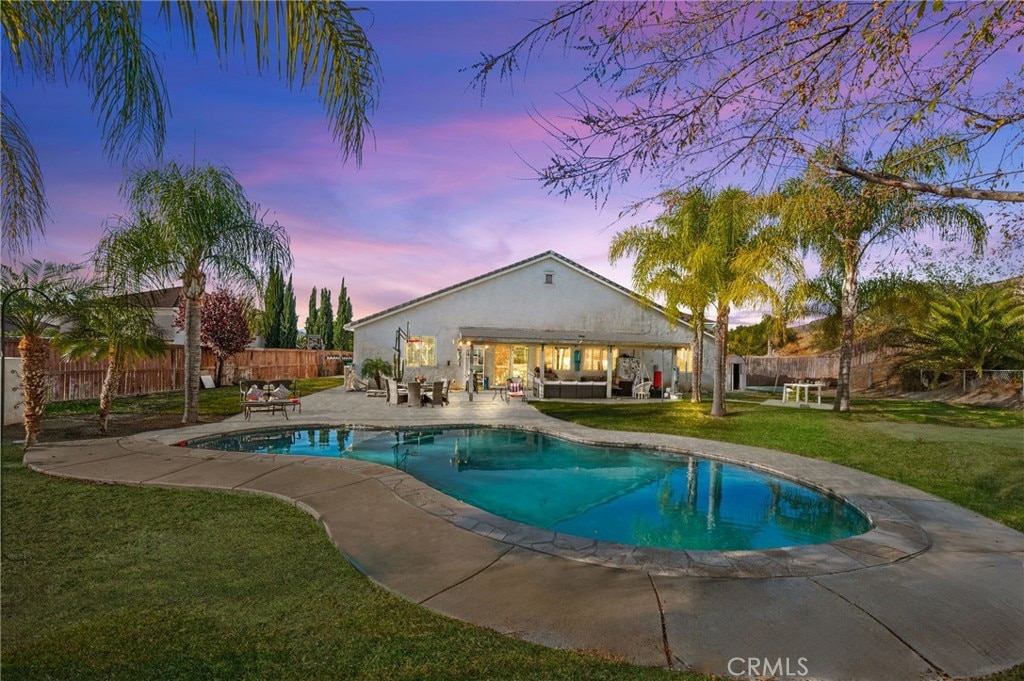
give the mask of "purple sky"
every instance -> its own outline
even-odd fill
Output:
[[[195,143],[196,161],[228,166],[254,200],[289,231],[295,263],[293,273],[301,327],[311,286],[331,288],[335,300],[344,275],[357,318],[550,249],[628,286],[630,264],[608,265],[608,243],[618,230],[653,214],[618,221],[620,209],[659,190],[654,183],[619,187],[602,208],[583,196],[567,199],[547,193],[529,168],[548,161],[550,140],[529,115],[533,110],[558,121],[568,110],[558,95],[577,83],[581,65],[552,47],[511,82],[491,81],[485,98],[470,87],[472,74],[466,70],[482,51],[499,51],[528,31],[534,21],[548,17],[554,4],[527,3],[368,3],[373,15],[360,18],[382,62],[381,106],[371,118],[375,140],[365,146],[363,167],[343,163],[315,94],[290,91],[273,73],[259,77],[238,58],[222,71],[208,50],[197,59],[177,48],[158,25],[152,33],[153,48],[160,57],[171,103],[165,158],[191,163]],[[5,71],[4,90],[27,125],[42,163],[53,218],[44,240],[37,240],[25,257],[67,262],[84,260],[102,234],[106,219],[124,210],[118,194],[123,168],[107,161],[87,92],[78,84],[41,85],[22,78],[14,82]]]
[[[357,318],[551,248],[628,286],[629,264],[612,267],[606,262],[609,239],[626,222],[614,225],[620,207],[657,190],[649,188],[622,192],[601,209],[583,196],[566,201],[545,191],[526,165],[545,163],[547,138],[528,112],[560,110],[557,91],[571,86],[578,74],[555,49],[531,65],[527,77],[490,85],[485,98],[470,86],[472,73],[460,70],[474,63],[481,51],[501,49],[529,29],[531,20],[546,17],[553,5],[534,3],[371,3],[372,26],[364,12],[360,19],[379,55],[383,73],[380,106],[372,118],[374,140],[365,147],[363,165],[343,164],[315,93],[290,91],[273,73],[259,77],[238,57],[222,71],[209,51],[196,59],[174,45],[158,27],[151,35],[163,68],[172,109],[164,157],[191,163],[194,147],[197,161],[228,166],[257,203],[289,231],[295,263],[293,273],[301,326],[311,286],[331,288],[335,298],[344,275]],[[3,86],[31,134],[42,164],[53,218],[44,240],[37,240],[25,257],[67,262],[83,260],[101,236],[106,219],[124,210],[118,194],[122,167],[107,161],[87,92],[78,84],[37,84],[23,78]]]

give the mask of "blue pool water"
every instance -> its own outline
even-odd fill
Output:
[[[499,516],[549,530],[605,541],[661,548],[707,550],[763,549],[828,542],[865,532],[871,527],[866,518],[849,504],[793,482],[734,465],[699,458],[620,448],[584,446],[541,434],[514,430],[485,428],[401,431],[374,431],[316,427],[308,429],[277,429],[190,442],[191,447],[222,450],[357,459],[394,467],[455,498]]]

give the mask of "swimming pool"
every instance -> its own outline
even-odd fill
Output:
[[[852,505],[800,484],[743,467],[696,457],[642,450],[582,445],[539,433],[509,429],[478,428],[378,431],[343,428],[280,428],[188,442],[190,447],[232,451],[331,457],[369,461],[393,467],[450,496],[501,517],[553,531],[609,542],[673,549],[710,550],[764,549],[830,542],[868,531],[871,523]]]

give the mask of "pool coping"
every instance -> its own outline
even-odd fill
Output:
[[[861,494],[843,495],[840,491],[781,467],[754,463],[721,454],[698,453],[689,448],[667,444],[636,444],[535,425],[485,425],[477,423],[444,424],[443,429],[496,428],[539,433],[581,444],[619,448],[641,448],[674,455],[691,456],[736,465],[793,481],[854,506],[872,525],[867,532],[832,542],[766,549],[732,550],[688,550],[638,546],[594,539],[548,530],[505,518],[453,498],[401,470],[372,462],[311,456],[234,452],[190,448],[187,444],[209,438],[204,436],[178,441],[184,455],[200,458],[226,458],[301,461],[309,465],[331,465],[377,480],[405,502],[429,514],[482,537],[569,560],[627,570],[639,570],[656,575],[750,579],[802,577],[836,574],[904,561],[928,550],[933,541],[918,523],[882,498]],[[322,423],[291,426],[231,428],[226,434],[246,434],[277,428],[343,428],[372,431],[395,431],[395,427],[349,423]],[[438,429],[439,424],[402,425],[399,430]]]

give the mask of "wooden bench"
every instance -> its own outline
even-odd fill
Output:
[[[239,387],[241,399],[240,404],[245,419],[249,420],[253,412],[280,412],[288,419],[287,408],[291,406],[293,413],[296,407],[301,414],[301,397],[295,382],[290,379],[275,379],[273,380],[243,380],[239,382]]]

